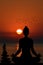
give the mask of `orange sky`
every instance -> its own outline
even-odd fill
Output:
[[[13,32],[17,31],[15,30],[19,28],[23,29],[26,24],[30,29],[30,32],[32,36],[43,36],[43,0],[0,0],[0,32]]]

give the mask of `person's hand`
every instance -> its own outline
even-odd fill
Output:
[[[41,57],[40,53],[39,55],[38,53],[37,57]]]

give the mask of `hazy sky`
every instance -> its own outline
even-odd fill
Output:
[[[31,35],[36,36],[38,36],[43,37],[43,0],[0,0],[0,32],[13,32],[17,31],[15,30],[19,28],[23,29],[26,24],[30,29],[30,31]]]

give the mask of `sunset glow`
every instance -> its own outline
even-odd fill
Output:
[[[20,35],[20,33],[21,35],[23,31],[21,29],[17,29],[16,33]]]
[[[11,35],[9,33],[13,33],[11,34],[14,38],[15,34],[17,38],[16,32],[16,30],[20,28],[20,29],[24,30],[22,29],[26,26],[29,28],[31,37],[33,38],[33,37],[37,39],[37,38],[41,38],[39,39],[43,38],[43,0],[0,0],[0,34],[1,36],[5,34],[8,36]],[[17,34],[21,34],[21,32],[17,33]],[[4,31],[5,33],[3,33]],[[7,31],[8,33],[6,33]],[[13,34],[14,32],[14,36]]]

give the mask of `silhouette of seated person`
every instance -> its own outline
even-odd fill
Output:
[[[40,54],[37,54],[34,49],[33,46],[33,40],[32,39],[28,37],[29,31],[28,27],[26,25],[25,28],[23,30],[24,37],[19,40],[19,48],[15,54],[12,54],[12,60],[17,63],[19,62],[22,63],[36,63],[40,61]],[[21,57],[16,57],[21,51],[22,49],[22,52]],[[34,57],[32,57],[32,55],[30,51],[31,49],[32,53],[36,56]]]

